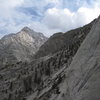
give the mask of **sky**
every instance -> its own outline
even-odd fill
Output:
[[[57,32],[65,32],[72,29],[83,26],[83,25],[87,24],[99,16],[100,12],[100,0],[0,0],[0,38],[7,34],[11,33],[15,33],[19,31],[24,27],[27,26],[34,30],[35,31],[44,33],[44,35],[48,37]]]

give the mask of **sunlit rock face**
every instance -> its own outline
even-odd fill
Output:
[[[36,54],[35,53],[39,48],[47,39],[42,33],[36,32],[31,29],[27,27],[24,27],[21,31],[15,34],[10,34],[8,35],[3,37],[0,41],[0,61],[4,63],[12,61],[11,62],[18,60],[16,61],[29,61],[32,55]]]

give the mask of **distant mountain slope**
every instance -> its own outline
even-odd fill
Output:
[[[39,48],[47,39],[42,33],[36,32],[31,29],[27,27],[24,27],[21,31],[15,34],[10,34],[3,37],[0,41],[0,61],[5,63],[6,62],[12,61],[12,62],[17,60],[18,61],[26,61],[30,60],[30,58]]]
[[[52,54],[58,51],[68,47],[70,43],[71,44],[75,45],[73,44],[79,41],[76,41],[80,38],[83,38],[81,40],[82,42],[85,37],[89,32],[90,31],[93,24],[95,20],[89,24],[79,28],[69,31],[65,33],[61,33],[60,31],[60,33],[56,33],[52,36],[41,46],[39,50],[36,54],[35,57],[37,58],[45,56],[49,54]]]

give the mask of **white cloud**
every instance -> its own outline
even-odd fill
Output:
[[[66,4],[63,2],[65,0],[0,0],[0,32],[2,32],[2,30],[5,30],[5,32],[10,33],[19,31],[19,30],[25,26],[28,26],[32,28],[36,31],[45,33],[46,36],[49,36],[56,32],[62,31],[63,32],[67,31],[74,28],[82,26],[90,22],[100,14],[100,0],[95,0],[95,3],[94,0],[91,0],[91,5],[90,5],[85,1],[87,0],[74,0],[69,2],[69,0],[66,0]],[[31,7],[36,8],[33,10],[37,10],[42,16],[39,21],[38,19],[37,21],[32,19],[32,15],[29,15],[22,12],[15,10],[19,7]],[[78,8],[74,10],[73,10],[70,9],[69,6],[65,6],[70,4],[72,5],[76,4]],[[49,4],[53,5],[52,8],[47,8],[46,10],[45,6],[46,8]],[[74,6],[70,6],[71,7],[74,9]]]
[[[45,16],[42,22],[43,22],[51,29],[60,29],[61,31],[66,30],[68,30],[70,26],[71,25],[68,25],[72,23],[72,19],[73,13],[72,13],[67,9],[63,9],[51,8],[53,9],[49,9],[45,14]]]
[[[44,24],[40,22],[33,21],[32,23],[27,25],[28,26],[34,30],[34,31],[41,32],[45,34],[45,36],[49,37],[50,36],[54,33],[56,32],[60,32],[62,30],[58,29],[51,29],[49,28]]]
[[[44,24],[46,25],[51,29],[61,29],[59,30],[64,32],[74,28],[82,26],[90,22],[94,19],[98,17],[100,13],[100,6],[99,4],[95,4],[92,8],[88,7],[84,7],[84,6],[79,8],[77,11],[73,12],[66,8],[63,9],[53,8],[47,10],[43,19],[42,22],[46,23]]]
[[[0,0],[1,4],[0,2],[0,5],[10,6],[11,7],[15,7],[20,5],[25,1],[23,0]],[[5,5],[6,4],[8,5]]]
[[[26,14],[16,11],[16,7],[20,7],[24,2],[24,0],[0,0],[0,32],[4,32],[0,34],[2,34],[3,37],[3,34],[8,34],[9,33],[16,32],[21,28],[23,27],[30,21],[31,17],[32,16],[27,16]],[[16,23],[20,22],[20,24],[19,25]],[[5,32],[2,31],[3,29],[4,31]]]

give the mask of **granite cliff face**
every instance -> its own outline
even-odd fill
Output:
[[[89,24],[82,27],[65,33],[61,33],[55,34],[48,39],[40,48],[35,54],[33,61],[29,62],[18,62],[14,63],[6,64],[4,68],[0,69],[0,100],[100,100],[100,95],[99,97],[100,91],[100,85],[99,87],[100,81],[99,79],[100,75],[99,71],[100,63],[100,28],[99,30],[100,24],[100,17]],[[27,44],[26,42],[25,45]]]
[[[70,99],[71,100],[100,100],[100,17],[99,17],[96,22],[93,26],[91,30],[86,38],[79,49],[74,58],[66,73],[67,78],[65,83],[70,85],[67,86],[66,84],[66,90],[67,88],[69,89]],[[66,91],[66,95],[68,92],[69,91]],[[62,99],[62,100],[66,100],[67,98],[66,99]]]
[[[3,63],[3,64],[12,62],[17,61],[30,61],[31,56],[35,54],[35,53],[39,48],[47,39],[42,33],[40,33],[36,32],[31,29],[27,27],[24,27],[21,31],[15,34],[11,34],[3,37],[0,41],[0,62]]]

